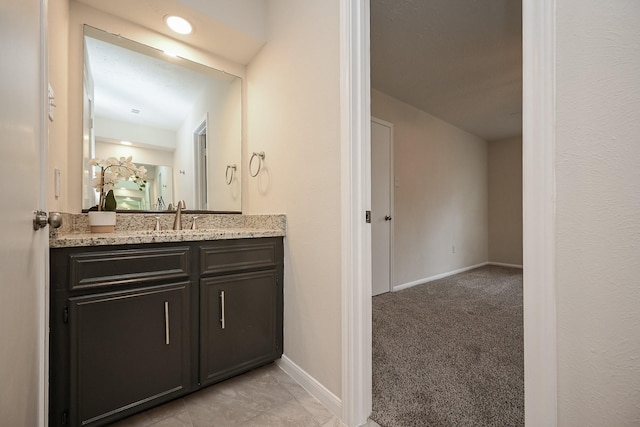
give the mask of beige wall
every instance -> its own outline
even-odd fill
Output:
[[[265,151],[266,157],[259,178],[250,178],[246,166],[243,175],[243,209],[245,213],[283,213],[287,214],[288,228],[285,243],[285,273],[284,354],[337,396],[341,395],[341,190],[339,43],[339,3],[332,1],[273,0],[268,3],[268,42],[247,68],[247,144],[244,155],[245,162],[253,151]]]
[[[394,260],[395,274],[394,285],[401,285],[482,263],[488,261],[488,235],[487,142],[413,107],[376,90],[372,90],[372,115],[394,124],[394,167],[399,186],[395,187],[394,222],[394,237],[395,241]],[[455,244],[455,254],[451,249]]]
[[[558,397],[558,426],[640,426],[640,60],[640,3],[636,0],[617,0],[605,2],[593,0],[557,0],[556,105],[556,253]]]
[[[519,137],[496,141],[490,141],[488,145],[488,178],[489,200],[488,205],[489,219],[488,224],[489,240],[489,261],[517,265],[522,265],[523,236],[522,205],[522,137]]]
[[[55,104],[54,121],[49,121],[49,168],[47,176],[49,183],[48,187],[49,201],[49,210],[54,212],[67,211],[69,198],[68,189],[70,176],[68,168],[69,156],[67,141],[68,141],[68,53],[69,31],[69,0],[58,0],[49,2],[48,7],[49,82],[55,93]],[[61,195],[56,199],[54,189],[54,169],[61,170],[60,181]],[[80,193],[77,193],[78,202],[80,202]],[[80,175],[75,178],[79,179]]]

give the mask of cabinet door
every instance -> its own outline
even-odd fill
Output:
[[[176,284],[73,298],[69,299],[71,343],[71,402],[75,402],[70,409],[71,425],[101,425],[138,410],[143,409],[183,393],[189,382],[189,323],[188,318],[189,282]]]
[[[203,385],[221,380],[251,368],[274,360],[281,355],[281,317],[277,317],[277,311],[281,309],[280,290],[275,271],[257,272],[202,279],[200,283],[201,299],[201,346],[200,381]]]

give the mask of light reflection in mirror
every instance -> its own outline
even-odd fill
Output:
[[[133,163],[145,165],[148,171],[149,183],[143,195],[139,190],[127,188],[127,183],[118,183],[115,192],[119,210],[162,210],[180,200],[185,200],[187,208],[219,212],[241,212],[240,173],[236,173],[232,182],[227,184],[225,175],[227,164],[241,164],[241,78],[179,58],[170,58],[158,50],[85,25],[85,61],[83,169],[83,210],[97,204],[96,192],[91,187],[92,171],[87,164],[91,157],[133,157]],[[131,142],[130,147],[119,143],[123,140]]]

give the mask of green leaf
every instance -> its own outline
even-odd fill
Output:
[[[113,190],[110,190],[105,197],[104,208],[105,211],[115,211],[117,206],[117,202],[114,195]]]

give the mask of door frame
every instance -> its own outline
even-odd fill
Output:
[[[534,426],[542,425],[553,427],[557,425],[557,352],[556,329],[555,254],[555,128],[556,6],[556,0],[523,0],[522,10],[523,16],[523,288],[525,425]]]
[[[340,0],[340,123],[341,155],[341,227],[342,337],[341,341],[342,355],[342,421],[349,427],[363,424],[371,413],[372,400],[371,240],[371,227],[365,220],[365,212],[371,210],[370,165],[370,139],[371,123],[370,100],[370,83],[369,0]]]
[[[390,138],[389,167],[390,174],[389,191],[389,216],[395,219],[395,197],[394,193],[395,185],[394,156],[394,127],[393,123],[372,116],[371,121],[390,128]],[[389,292],[393,291],[395,275],[394,266],[394,223],[390,222],[389,239]]]
[[[555,173],[554,162],[555,140],[555,8],[556,0],[522,0],[523,28],[523,258],[525,390],[525,424],[531,426],[542,425],[557,426],[557,369],[555,263]],[[343,421],[349,426],[363,425],[372,410],[371,363],[371,272],[370,229],[364,221],[364,212],[370,209],[370,164],[364,161],[370,154],[370,0],[340,0],[341,141],[342,205],[342,397]]]
[[[195,199],[196,209],[208,209],[209,178],[207,174],[207,168],[209,161],[209,150],[208,131],[209,127],[208,112],[193,132],[194,159],[195,193]]]

